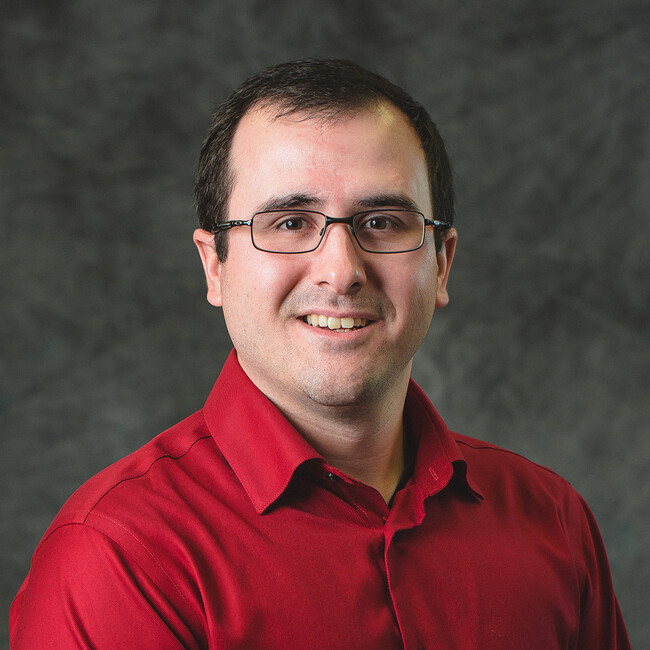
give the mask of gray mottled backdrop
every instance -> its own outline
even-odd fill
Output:
[[[449,144],[457,176],[460,243],[451,284],[452,304],[440,313],[417,360],[416,375],[452,428],[514,449],[566,476],[593,506],[608,548],[616,587],[635,647],[650,648],[649,602],[650,552],[649,257],[648,5],[636,0],[422,0],[415,2],[285,0],[157,1],[97,0],[17,3],[7,0],[0,10],[0,328],[2,349],[0,443],[0,594],[4,613],[28,568],[31,552],[66,496],[89,476],[201,406],[230,347],[220,313],[205,302],[202,274],[190,237],[195,221],[190,187],[198,151],[214,105],[245,76],[270,63],[306,56],[344,56],[381,72],[407,88],[429,108]]]

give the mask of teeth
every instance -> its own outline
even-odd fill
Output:
[[[340,332],[346,332],[356,328],[364,327],[368,324],[367,320],[362,318],[344,317],[340,318],[315,314],[309,314],[304,319],[308,324],[314,327],[326,328]]]
[[[327,323],[328,328],[333,330],[337,330],[341,328],[341,319],[339,318],[333,317],[329,317]]]

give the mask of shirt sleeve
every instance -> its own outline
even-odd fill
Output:
[[[198,648],[203,645],[182,616],[172,600],[160,590],[142,567],[121,547],[101,532],[82,524],[67,524],[56,529],[44,540],[35,553],[29,575],[15,599],[10,612],[10,650],[58,648],[155,648],[163,650]]]
[[[586,502],[574,492],[575,498],[569,508],[567,523],[567,530],[574,553],[581,598],[580,605],[580,624],[577,648],[581,650],[627,650],[631,647],[618,602],[614,591],[609,564],[601,535],[594,517]]]

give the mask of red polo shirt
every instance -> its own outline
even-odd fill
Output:
[[[378,492],[329,467],[250,381],[231,354],[204,408],[88,481],[67,501],[35,551],[29,575],[12,605],[10,626],[11,648],[233,648],[476,649],[630,648],[613,590],[604,548],[591,512],[567,482],[549,470],[489,444],[450,433],[420,388],[411,383],[406,404],[407,423],[418,450],[413,475],[388,508]]]

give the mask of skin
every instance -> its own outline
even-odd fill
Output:
[[[378,490],[388,502],[404,469],[402,413],[414,355],[429,328],[434,309],[448,304],[447,282],[456,244],[456,233],[452,228],[445,238],[441,252],[436,254],[432,228],[428,228],[423,246],[414,252],[385,255],[362,252],[345,224],[330,225],[320,248],[308,254],[286,255],[258,251],[252,246],[249,227],[230,229],[228,259],[219,262],[211,233],[198,229],[193,235],[206,273],[208,302],[223,309],[226,324],[244,372],[330,464]],[[229,219],[247,219],[272,201],[287,197],[304,196],[299,206],[342,218],[366,208],[368,200],[396,196],[382,207],[401,207],[398,201],[408,200],[430,219],[433,215],[424,153],[412,127],[396,108],[387,103],[328,121],[296,115],[276,119],[271,109],[254,109],[243,117],[234,136],[231,159],[235,182],[229,204]],[[342,334],[308,325],[302,318],[309,314],[368,319],[369,325]]]

